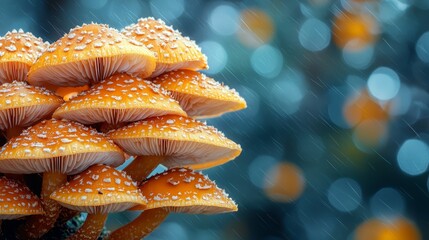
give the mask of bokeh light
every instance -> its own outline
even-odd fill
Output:
[[[383,143],[388,134],[388,130],[386,122],[377,120],[366,120],[361,122],[354,128],[353,133],[353,141],[357,148],[362,151],[367,152],[371,152],[372,149],[377,147]]]
[[[250,164],[248,168],[248,173],[250,181],[256,186],[260,188],[264,188],[265,186],[265,180],[269,174],[271,169],[277,164],[278,160],[271,156],[267,155],[261,155],[257,157],[250,163]]]
[[[429,63],[429,32],[425,32],[425,33],[421,35],[416,44],[416,51],[417,55],[420,59],[421,60],[426,63]]]
[[[327,193],[328,199],[331,205],[338,210],[342,212],[349,212],[354,210],[360,206],[362,199],[362,191],[360,186],[355,180],[348,178],[340,178],[332,183],[329,188]]]
[[[427,170],[429,163],[429,148],[426,143],[418,139],[409,139],[402,143],[397,154],[397,161],[399,166],[402,171],[410,175],[419,175],[423,173]]]
[[[228,60],[228,55],[225,49],[222,45],[217,42],[213,41],[204,41],[199,44],[202,49],[203,53],[207,55],[208,61],[208,65],[211,67],[207,70],[205,70],[206,73],[211,74],[215,74],[220,72],[224,69],[227,64]]]
[[[259,9],[244,9],[240,14],[240,27],[237,32],[240,42],[249,47],[255,48],[267,43],[270,41],[274,34],[275,27],[271,18],[268,14],[263,11]]]
[[[276,165],[272,166],[265,178],[265,184],[264,188],[267,196],[274,201],[283,202],[291,202],[299,198],[304,190],[305,185],[305,181],[304,176],[300,168],[293,164],[283,162]]]
[[[330,44],[331,35],[329,27],[323,22],[319,20],[314,18],[310,18],[305,21],[302,25],[300,29],[298,34],[299,40],[302,46],[306,49],[313,52],[320,51],[326,48]]]
[[[267,78],[274,78],[279,74],[282,69],[283,65],[283,56],[281,52],[277,49],[272,46],[268,45],[263,45],[254,51],[251,56],[251,65],[254,70],[260,75]]]
[[[349,50],[358,50],[366,46],[375,42],[377,38],[378,29],[378,25],[376,20],[371,15],[363,13],[359,14],[347,12],[341,12],[335,17],[334,22],[332,28],[334,41],[338,47],[343,48],[347,45]]]
[[[150,0],[150,8],[152,12],[152,13],[156,18],[160,18],[165,20],[168,21],[173,21],[175,20],[183,14],[185,7],[185,1],[183,0]]]
[[[422,239],[420,231],[414,223],[407,219],[402,217],[398,217],[393,219],[385,220],[375,219],[377,218],[367,220],[358,226],[355,231],[354,238],[356,240],[418,240]]]
[[[355,68],[360,70],[367,69],[373,61],[374,55],[374,48],[372,45],[368,45],[356,50],[353,43],[349,43],[343,48],[342,52],[342,56],[344,60],[345,63],[351,67]]]
[[[209,17],[208,22],[210,26],[213,31],[220,35],[227,36],[232,35],[236,32],[239,27],[239,13],[235,7],[230,4],[222,4],[215,7],[211,13]]]
[[[387,220],[393,217],[398,216],[403,214],[405,210],[405,201],[401,193],[396,190],[392,188],[382,188],[374,194],[374,195],[370,200],[370,207],[372,214],[378,218]]]
[[[372,96],[380,100],[385,101],[394,98],[399,91],[400,87],[400,81],[399,77],[395,71],[389,68],[385,67],[380,67],[373,71],[368,80],[368,89]]]
[[[343,111],[345,118],[347,122],[350,126],[354,126],[364,121],[369,120],[375,120],[386,121],[389,117],[388,111],[387,111],[375,101],[371,98],[366,90],[361,90],[358,94],[350,96],[345,105],[344,106]]]

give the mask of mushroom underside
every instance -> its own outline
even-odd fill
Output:
[[[61,103],[48,103],[50,104],[34,105],[26,106],[1,110],[0,111],[0,129],[4,130],[12,128],[18,126],[25,127],[29,126],[42,119],[48,118],[52,113],[55,109],[61,105]]]
[[[158,76],[166,72],[174,71],[179,69],[198,70],[203,68],[204,64],[202,60],[190,60],[186,61],[183,61],[175,63],[173,63],[157,62],[155,70],[151,75],[151,78]]]
[[[126,210],[139,204],[135,202],[128,202],[114,203],[96,206],[77,206],[69,204],[62,202],[57,202],[62,206],[73,210],[90,213],[91,214],[104,214],[116,212],[121,212]]]
[[[54,118],[63,118],[75,121],[88,125],[97,123],[106,122],[109,124],[116,124],[128,122],[132,122],[155,116],[160,116],[174,113],[178,114],[180,112],[177,111],[166,109],[147,108],[147,107],[128,109],[97,108],[88,106],[87,108],[76,110],[58,112],[54,113]]]
[[[45,172],[57,172],[72,175],[83,171],[90,166],[100,163],[114,166],[118,166],[123,163],[121,159],[123,159],[122,153],[116,152],[88,152],[76,154],[41,159],[29,158],[26,159],[25,156],[15,159],[8,159],[0,160],[0,172],[22,174]]]
[[[147,56],[135,54],[131,55],[127,53],[122,55],[117,55],[109,57],[99,57],[68,63],[52,66],[48,66],[37,70],[31,74],[30,79],[31,83],[35,85],[43,85],[47,83],[53,83],[58,86],[82,86],[89,83],[94,84],[99,82],[115,73],[127,73],[131,75],[138,75],[143,72],[148,64],[148,60]]]
[[[26,81],[27,77],[27,73],[30,67],[30,66],[24,63],[20,62],[2,62],[4,63],[0,63],[0,83],[2,83],[11,82],[15,80],[20,81]]]
[[[179,213],[192,214],[206,214],[204,215],[215,214],[225,213],[229,212],[234,211],[234,208],[230,206],[225,205],[225,203],[212,203],[210,204],[202,202],[203,203],[196,203],[191,205],[185,201],[182,203],[175,203],[175,206],[162,207],[162,203],[157,204],[153,204],[149,203],[145,209],[146,210],[153,209],[161,207],[165,209],[169,212]]]
[[[189,141],[184,141],[155,138],[137,138],[135,139],[115,139],[115,142],[124,149],[131,155],[140,156],[166,156],[162,163],[164,165],[170,168],[175,167],[212,162],[219,162],[219,164],[229,161],[236,156],[237,150],[211,144]]]
[[[183,110],[191,117],[204,118],[210,118],[219,116],[224,113],[238,110],[242,108],[239,102],[228,101],[216,99],[205,96],[200,96],[171,91],[171,95],[174,99],[178,101]]]

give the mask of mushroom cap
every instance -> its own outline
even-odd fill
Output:
[[[5,130],[16,126],[27,127],[40,120],[51,116],[51,115],[63,102],[62,98],[57,96],[43,88],[31,86],[24,82],[13,81],[12,83],[5,83],[0,86],[0,129]]]
[[[215,183],[206,176],[201,173],[184,168],[173,168],[151,177],[141,184],[140,189],[148,201],[147,205],[139,205],[130,210],[144,210],[158,208],[165,208],[172,212],[195,214],[213,214],[237,211],[237,206],[233,200],[229,198],[225,191],[217,187]]]
[[[28,34],[21,29],[19,31],[15,30],[11,32],[7,32],[5,36],[0,38],[0,83],[11,82],[15,80],[22,81],[26,81],[28,71],[33,64],[49,45],[48,43],[28,32]]]
[[[7,178],[3,176],[4,177],[0,177],[0,219],[14,219],[19,218],[23,216],[29,215],[44,214],[43,208],[41,202],[37,196],[33,193],[32,193],[28,187],[17,182]]]
[[[89,90],[85,92],[65,103],[53,113],[54,118],[64,118],[80,122],[84,124],[92,124],[102,122],[106,122],[110,124],[115,124],[123,122],[133,122],[150,117],[171,114],[186,116],[186,114],[181,108],[178,102],[167,95],[167,93],[151,82],[125,74],[116,74],[94,86]]]
[[[155,68],[155,58],[152,52],[139,42],[132,39],[127,38],[114,29],[102,24],[85,24],[75,28],[51,45],[31,68],[28,74],[28,81],[34,85],[41,85],[50,84],[58,86],[80,86],[88,84],[96,83],[118,72],[123,72],[144,77],[149,76]]]
[[[81,92],[89,90],[89,85],[83,85],[85,86],[73,87],[59,87],[55,89],[55,94],[62,97],[65,100],[63,101],[68,101],[72,98],[76,96]]]
[[[110,138],[130,155],[145,156],[164,156],[165,158],[161,163],[168,167],[188,166],[194,169],[200,169],[213,167],[227,162],[238,156],[241,152],[241,146],[225,137],[222,133],[215,128],[198,121],[191,118],[171,115],[156,117],[133,123],[125,127],[114,130],[108,133]]]
[[[201,51],[201,50],[194,41],[189,39],[189,37],[184,37],[180,32],[165,24],[165,22],[160,19],[156,20],[152,17],[139,19],[137,23],[126,27],[122,32],[126,36],[134,39],[142,43],[154,53],[156,57],[156,68],[151,77],[157,76],[165,72],[181,69],[199,70],[208,68],[206,56]]]
[[[141,204],[146,204],[146,200],[138,188],[135,182],[123,172],[108,166],[99,164],[93,166],[76,176],[70,181],[52,193],[50,197],[63,206],[74,210],[87,212],[91,214],[117,212],[124,211],[134,206]]]
[[[172,97],[177,100],[190,117],[212,117],[219,116],[227,112],[237,111],[246,108],[246,101],[235,90],[230,88],[199,72],[188,70],[176,70],[178,71],[169,72],[159,76],[154,79],[153,82],[170,92]]]
[[[46,120],[26,129],[17,137],[12,139],[1,148],[0,153],[0,172],[7,173],[18,173],[22,174],[46,172],[57,172],[71,175],[82,171],[92,165],[99,163],[118,166],[125,161],[124,154],[120,148],[102,134],[92,129],[71,121],[51,119],[52,120]]]

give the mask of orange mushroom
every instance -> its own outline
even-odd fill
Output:
[[[154,53],[156,58],[156,68],[152,74],[151,77],[157,76],[163,73],[179,69],[185,69],[198,70],[207,69],[207,59],[195,42],[191,40],[187,37],[183,37],[181,33],[168,26],[161,20],[156,20],[153,18],[140,18],[137,23],[126,27],[122,32],[126,36],[134,39],[142,43]]]
[[[124,162],[124,155],[121,149],[120,149],[103,135],[94,130],[77,123],[65,120],[57,120],[53,119],[43,121],[25,130],[17,137],[12,139],[1,148],[0,153],[0,172],[7,173],[14,173],[23,174],[44,172],[43,176],[42,191],[41,195],[44,205],[45,215],[30,217],[20,232],[22,238],[38,238],[48,231],[53,225],[59,213],[59,205],[54,201],[49,199],[50,194],[61,185],[66,182],[67,174],[75,174],[82,171],[88,167],[95,164],[100,163],[118,166]]]
[[[32,33],[26,33],[21,29],[18,31],[14,30],[11,32],[7,32],[5,36],[0,38],[0,83],[11,82],[15,80],[18,81],[27,81],[27,73],[30,68],[38,58],[45,50],[49,44],[40,38],[36,38]]]
[[[43,214],[43,210],[41,202],[39,198],[33,193],[32,193],[28,187],[18,182],[12,180],[5,177],[0,177],[0,219],[16,219],[24,216],[33,215]]]
[[[148,117],[172,114],[186,116],[186,113],[181,109],[179,104],[171,98],[156,85],[148,81],[125,74],[118,74],[112,76],[96,85],[89,90],[65,103],[53,113],[54,118],[63,118],[76,121],[85,124],[92,124],[102,122],[106,122],[110,124],[115,124],[125,122],[134,122]]]
[[[235,90],[228,87],[201,73],[189,70],[176,70],[178,71],[169,72],[155,78],[153,82],[170,92],[173,98],[177,100],[189,116],[201,118],[216,117],[228,112],[237,111],[247,107],[244,99]]]
[[[75,87],[59,87],[55,89],[55,94],[62,97],[65,100],[63,101],[68,101],[72,98],[76,96],[80,93],[89,89],[89,85],[83,85],[85,86]]]
[[[137,122],[121,128],[112,131],[108,134],[110,138],[130,155],[139,156],[124,169],[135,181],[142,181],[160,163],[168,167],[174,167],[189,166],[195,169],[203,169],[223,164],[237,157],[241,152],[241,146],[225,137],[220,131],[199,121],[186,117],[170,115],[156,117]]]
[[[63,103],[63,100],[45,89],[31,86],[24,82],[17,82],[15,81],[11,83],[5,83],[0,86],[0,129],[5,131],[8,139],[18,135],[22,130],[22,129],[31,125],[42,119],[49,118],[54,111]]]
[[[99,164],[91,167],[75,177],[74,179],[52,193],[51,198],[63,206],[72,209],[89,213],[84,225],[80,228],[76,234],[69,238],[78,240],[85,239],[97,239],[102,229],[107,218],[107,214],[111,212],[121,212],[139,204],[146,205],[146,200],[137,187],[136,183],[128,176],[123,172],[116,170],[111,167]]]
[[[138,41],[130,39],[121,34],[116,30],[102,24],[84,24],[73,29],[67,34],[51,45],[31,68],[28,74],[28,80],[31,84],[40,86],[41,85],[50,84],[58,86],[79,86],[96,83],[118,72],[145,77],[149,76],[155,68],[155,58],[152,52],[150,51]]]
[[[111,234],[109,239],[113,240],[120,239],[140,239],[146,236],[159,226],[169,213],[169,212],[195,214],[217,214],[221,213],[234,212],[238,210],[237,206],[233,200],[229,198],[225,191],[217,187],[215,183],[201,173],[184,168],[173,168],[149,178],[141,184],[140,189],[148,201],[146,205],[138,205],[130,210],[145,210],[140,216],[130,223],[118,229]],[[150,218],[148,222],[148,216],[152,216],[155,218]]]

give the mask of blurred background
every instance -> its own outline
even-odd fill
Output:
[[[74,26],[90,22],[106,23],[119,30],[143,17],[152,16],[162,19],[196,41],[208,57],[210,69],[206,74],[238,90],[248,103],[248,109],[207,121],[241,144],[244,152],[237,160],[220,167],[204,171],[232,196],[239,204],[239,213],[213,216],[173,215],[147,239],[262,239],[266,240],[287,239],[406,240],[429,239],[429,185],[427,169],[429,164],[429,45],[429,0],[305,0],[247,1],[123,0],[37,1],[3,0],[0,10],[0,34],[4,35],[8,30],[22,28],[52,43]],[[109,216],[108,229],[114,229],[134,218],[138,213],[128,212]]]

